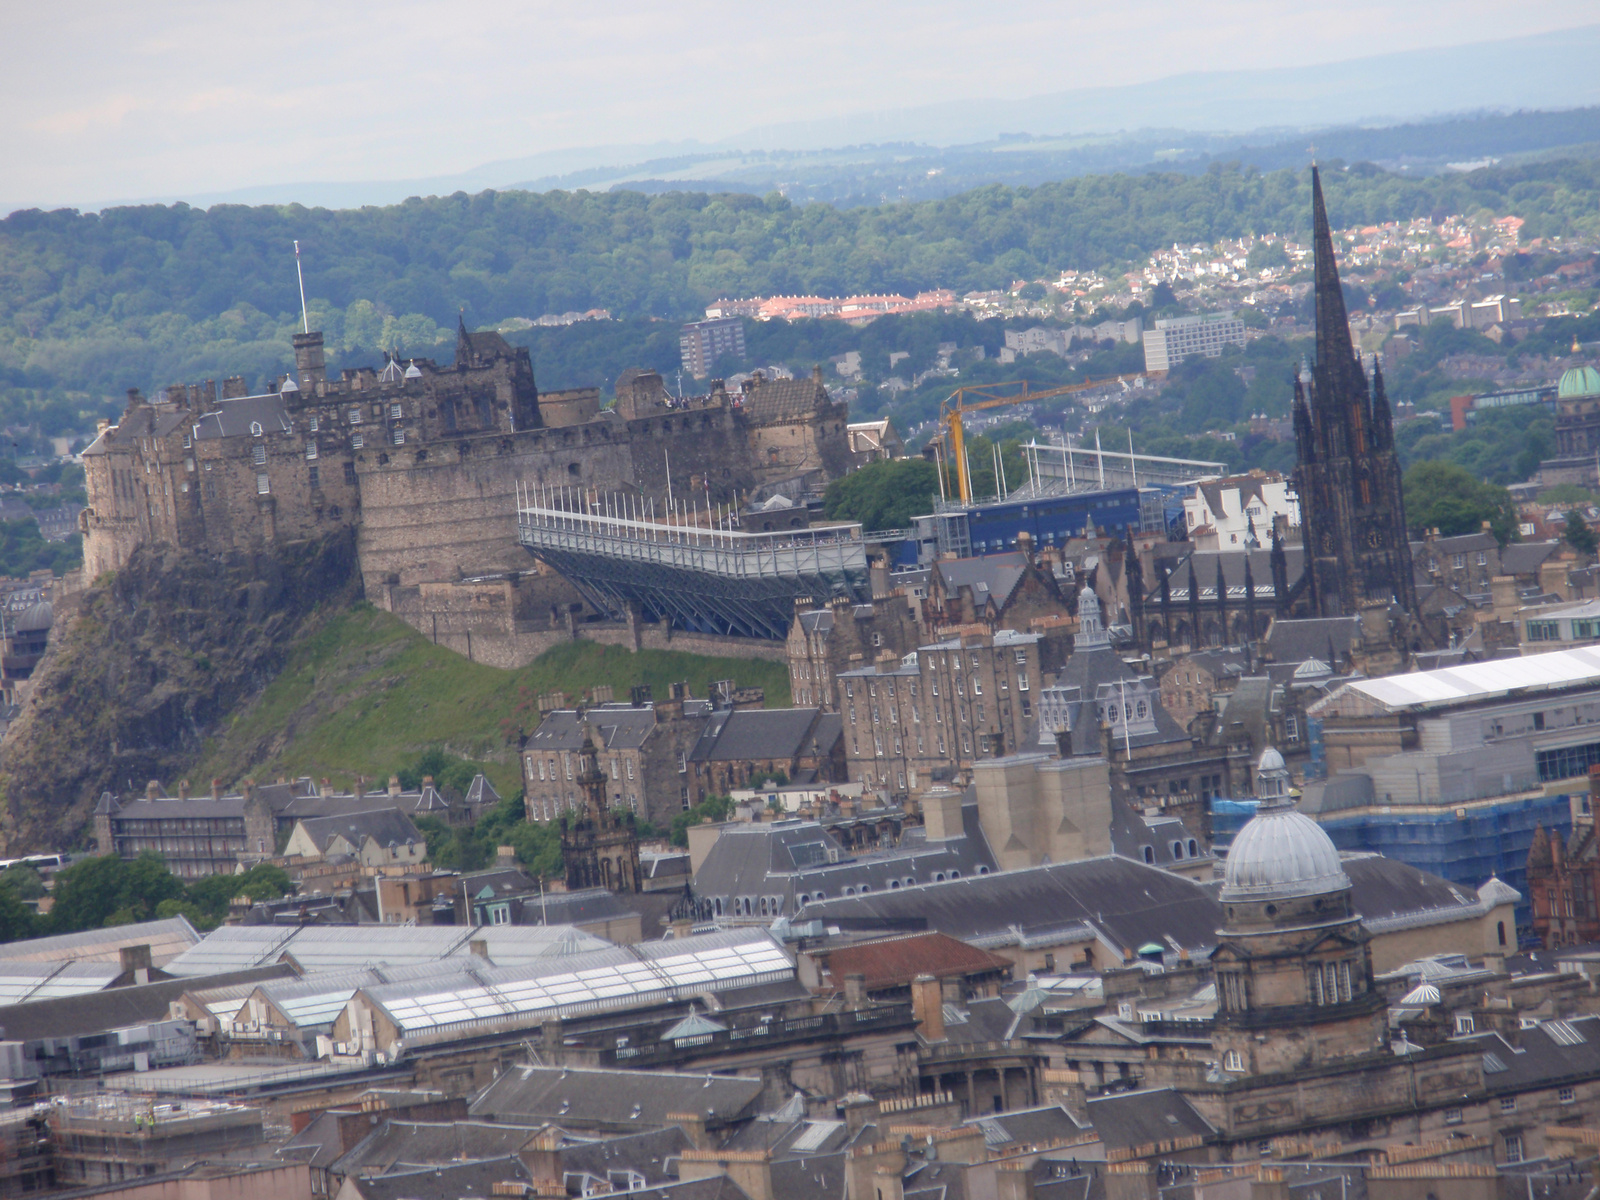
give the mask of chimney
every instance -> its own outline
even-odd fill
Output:
[[[705,1116],[700,1113],[687,1112],[679,1113],[665,1113],[665,1119],[668,1124],[675,1124],[681,1128],[695,1150],[704,1150],[713,1149],[713,1141],[707,1132]]]
[[[330,799],[334,794],[330,779],[324,776],[320,781],[319,792],[320,797],[324,799]]]
[[[939,1042],[945,1039],[942,1007],[943,1003],[942,990],[938,980],[931,975],[924,973],[916,977],[912,983],[912,994],[913,1012],[919,1034],[928,1042]]]
[[[241,792],[247,807],[254,798],[255,792],[255,782],[253,778],[247,778],[242,785]]]
[[[471,955],[485,960],[489,959],[487,939],[474,939],[469,942],[469,950]]]
[[[222,793],[222,781],[216,777],[211,780],[211,796],[213,800],[220,800]]]
[[[941,841],[964,836],[962,813],[962,794],[953,788],[941,787],[929,791],[921,799],[926,841]]]
[[[390,775],[388,785],[388,795],[391,797],[398,797],[401,793],[401,786],[397,775]]]
[[[158,781],[154,780],[147,781],[145,793],[147,799],[153,800],[159,798],[161,794],[161,788]]]
[[[844,980],[845,1011],[857,1011],[866,1007],[868,1003],[865,988],[865,977],[863,973],[846,973]]]
[[[190,798],[190,785],[188,779],[182,779],[178,785],[178,795],[179,799],[186,800]]]
[[[880,1117],[879,1104],[869,1095],[862,1092],[852,1092],[846,1094],[839,1103],[839,1114],[844,1121],[848,1132],[852,1134],[856,1133],[868,1125],[876,1125]]]
[[[507,845],[501,845],[496,848],[496,866],[502,868],[509,868],[515,865],[515,852],[514,847]]]
[[[366,782],[365,777],[361,775],[357,775],[353,784],[353,796],[358,801],[364,798],[366,789]]]
[[[152,961],[152,952],[150,944],[141,944],[121,947],[119,953],[121,973],[125,975],[132,975],[135,984],[148,984]]]

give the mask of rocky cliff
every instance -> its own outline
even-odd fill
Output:
[[[296,543],[258,554],[234,554],[222,559],[158,546],[140,547],[123,568],[62,606],[47,655],[35,671],[31,696],[0,744],[0,837],[7,853],[73,847],[88,838],[86,827],[100,792],[138,790],[154,778],[171,789],[199,759],[206,740],[275,677],[296,634],[319,614],[347,606],[361,594],[352,534],[346,533],[320,541]]]

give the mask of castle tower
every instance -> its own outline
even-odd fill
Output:
[[[297,384],[302,402],[312,400],[318,393],[318,385],[326,382],[324,335],[320,330],[293,335],[292,340],[294,353]]]
[[[1375,370],[1370,385],[1352,341],[1319,175],[1313,166],[1316,350],[1315,363],[1302,370],[1294,389],[1294,422],[1297,456],[1294,480],[1300,503],[1309,600],[1315,616],[1352,615],[1371,602],[1397,602],[1403,611],[1414,616],[1418,607],[1407,535],[1399,460],[1394,447],[1391,417],[1380,371]]]
[[[1289,774],[1280,753],[1268,746],[1257,765],[1256,786],[1261,806],[1231,843],[1221,894],[1225,924],[1212,958],[1218,1001],[1213,1043],[1223,1077],[1283,1072],[1381,1050],[1386,1040],[1386,1005],[1374,985],[1368,934],[1353,907],[1350,883],[1332,841],[1316,822],[1295,811]]]
[[[575,814],[563,814],[561,821],[561,846],[569,891],[601,886],[618,893],[636,893],[643,890],[634,813],[613,809],[607,798],[607,778],[599,763],[599,750],[594,726],[586,721],[576,781],[583,797],[582,809]]]

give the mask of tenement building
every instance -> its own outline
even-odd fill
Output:
[[[88,504],[81,517],[87,578],[119,568],[138,545],[160,543],[209,554],[251,551],[354,529],[366,598],[395,612],[434,640],[481,660],[510,665],[528,660],[561,635],[568,615],[583,608],[578,591],[531,560],[516,538],[517,488],[563,488],[573,496],[624,490],[663,506],[668,491],[714,505],[736,502],[761,486],[811,473],[826,481],[850,468],[846,405],[832,399],[817,375],[795,381],[754,378],[732,395],[715,380],[706,396],[671,399],[657,374],[630,370],[618,382],[617,406],[603,413],[596,388],[542,393],[535,383],[529,353],[492,332],[473,333],[461,328],[450,366],[421,358],[327,374],[321,333],[295,335],[293,370],[262,395],[248,395],[243,379],[164,388],[148,400],[135,389],[119,422],[103,429],[84,455]]]

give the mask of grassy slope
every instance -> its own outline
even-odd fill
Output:
[[[657,698],[666,696],[669,682],[687,680],[693,694],[705,697],[710,680],[732,678],[741,686],[764,687],[768,706],[788,705],[790,698],[786,668],[780,663],[657,651],[633,652],[583,641],[559,646],[520,671],[478,665],[432,644],[394,616],[364,604],[332,614],[296,646],[285,669],[252,704],[238,714],[225,734],[209,743],[194,777],[204,781],[215,775],[230,783],[249,775],[260,780],[308,775],[346,786],[356,773],[382,779],[433,745],[479,764],[505,796],[520,788],[515,759],[516,730],[532,731],[539,721],[535,698],[543,692],[565,691],[572,700],[596,685],[611,684],[618,699],[626,699],[632,686],[649,684]]]

